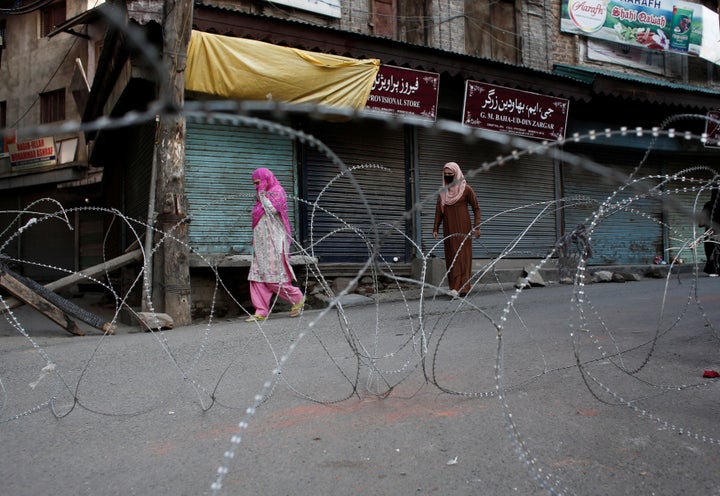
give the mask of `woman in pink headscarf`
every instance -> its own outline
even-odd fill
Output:
[[[465,296],[470,289],[469,285],[472,269],[472,250],[471,235],[479,239],[480,231],[481,211],[474,191],[466,182],[458,163],[450,162],[443,167],[443,186],[438,196],[433,229],[433,237],[437,240],[440,223],[443,225],[444,249],[449,288],[453,297]],[[468,207],[472,209],[474,216],[474,224],[471,223]]]
[[[291,237],[291,229],[288,217],[287,197],[285,191],[272,172],[265,168],[257,168],[251,176],[257,193],[257,200],[252,212],[253,244],[253,258],[248,277],[252,302],[256,312],[245,320],[249,322],[265,320],[269,316],[271,299],[275,294],[292,304],[290,316],[295,317],[301,313],[305,299],[303,293],[292,284],[295,275],[289,262],[289,256]]]

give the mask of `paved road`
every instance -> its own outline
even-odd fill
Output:
[[[297,320],[278,314],[260,326],[236,320],[213,321],[160,333],[142,333],[122,326],[114,336],[70,336],[25,308],[16,310],[17,323],[0,322],[0,421],[0,494],[5,495],[385,495],[499,495],[560,494],[597,495],[720,495],[720,381],[701,377],[706,369],[719,370],[720,280],[703,277],[695,282],[689,273],[679,278],[588,285],[581,294],[569,286],[554,285],[522,291],[491,289],[472,294],[466,302],[431,297],[346,307],[342,313],[310,310]]]

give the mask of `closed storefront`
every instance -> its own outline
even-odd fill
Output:
[[[304,174],[306,197],[305,242],[310,252],[322,262],[363,262],[377,250],[380,256],[391,261],[396,257],[405,262],[409,253],[407,234],[408,221],[404,217],[407,206],[408,181],[404,141],[405,134],[402,128],[385,129],[372,122],[346,124],[312,122],[305,131],[321,140],[351,171],[345,172],[324,151],[310,145],[305,146]]]
[[[685,263],[699,262],[701,271],[706,259],[702,241],[694,244],[705,231],[704,227],[699,227],[697,217],[706,202],[710,200],[709,182],[717,172],[710,167],[701,164],[705,163],[712,164],[712,159],[703,159],[696,156],[692,161],[688,161],[688,165],[684,165],[675,160],[664,165],[664,173],[669,177],[663,189],[665,193],[665,209],[667,221],[666,236],[667,251],[666,260],[670,261],[677,256]]]
[[[130,218],[143,223],[147,222],[147,217],[149,202],[149,196],[151,188],[151,181],[155,133],[155,126],[153,122],[144,125],[131,128],[127,135],[128,157],[132,157],[123,168],[123,198],[124,210]],[[134,240],[131,234],[126,244],[131,244]]]
[[[294,229],[298,229],[295,214],[297,210],[293,142],[290,138],[252,127],[194,121],[188,120],[187,127],[185,173],[190,218],[189,239],[190,246],[201,254],[252,254],[251,242],[252,238],[251,213],[255,200],[255,191],[251,177],[255,168],[264,167],[270,169],[282,184],[288,195],[289,217]]]
[[[492,162],[499,156],[510,154],[493,143],[485,142],[468,143],[463,137],[450,133],[418,130],[417,141],[420,189],[420,198],[423,202],[421,218],[422,251],[427,256],[431,251],[437,256],[444,256],[442,244],[432,238],[432,231],[438,190],[442,184],[442,167],[447,162],[457,162],[477,196],[482,214],[482,233],[480,239],[473,241],[473,258],[509,257],[514,258],[531,258],[544,257],[553,247],[557,238],[554,168],[551,158],[535,155],[527,155],[492,168],[486,172],[479,171],[485,162]]]
[[[657,189],[659,181],[660,167],[653,156],[644,162],[642,167],[634,174],[635,169],[644,160],[645,150],[619,149],[582,149],[584,156],[613,172],[598,173],[576,165],[563,164],[562,175],[565,203],[563,208],[565,232],[569,232],[582,223],[588,228],[597,216],[597,224],[590,235],[593,255],[587,262],[591,265],[632,264],[651,264],[655,256],[663,254],[663,218],[662,197]]]
[[[66,275],[68,271],[76,270],[75,249],[77,245],[75,238],[75,216],[65,210],[74,200],[64,191],[43,189],[23,191],[18,195],[8,195],[7,201],[2,203],[10,208],[9,215],[4,215],[2,220],[6,229],[2,242],[4,246],[2,251],[12,257],[16,257],[19,261],[5,260],[11,269],[37,282],[45,284]],[[29,213],[21,214],[12,225],[7,224],[15,217],[20,206]]]

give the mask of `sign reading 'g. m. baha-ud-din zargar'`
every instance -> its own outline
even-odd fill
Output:
[[[463,124],[468,126],[513,134],[533,138],[537,138],[555,141],[565,137],[569,104],[569,100],[473,81],[466,81],[465,101],[463,113]]]

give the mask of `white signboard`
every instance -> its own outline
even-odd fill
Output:
[[[45,137],[27,141],[8,144],[10,156],[11,166],[15,167],[56,165],[57,161],[57,156],[53,138],[51,137]]]
[[[272,0],[268,2],[274,4],[284,5],[336,18],[341,18],[341,13],[340,0]]]

